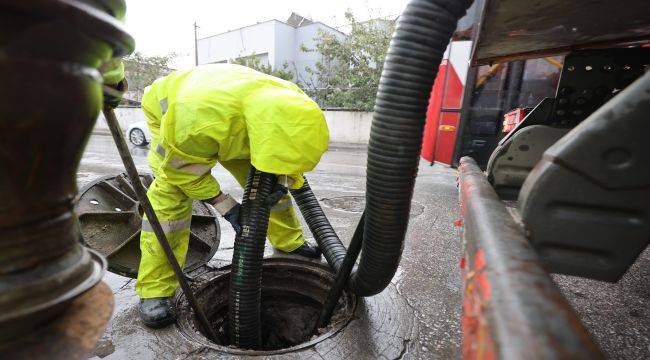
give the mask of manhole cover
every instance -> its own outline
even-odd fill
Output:
[[[316,344],[335,334],[350,322],[354,313],[356,305],[356,297],[345,292],[342,297],[330,325],[320,331],[318,336],[312,337],[312,330],[317,321],[324,302],[334,281],[334,275],[327,267],[309,262],[289,259],[266,259],[263,264],[262,297],[262,336],[263,348],[259,350],[239,349],[228,345],[229,341],[227,334],[229,283],[230,267],[222,268],[223,272],[204,283],[195,292],[198,302],[206,306],[206,314],[219,336],[222,345],[214,344],[205,337],[184,296],[180,293],[177,298],[178,324],[182,332],[191,340],[204,346],[228,353],[244,355],[266,355],[279,354],[296,351]]]
[[[136,278],[141,255],[139,243],[142,218],[143,213],[129,179],[124,173],[119,175],[102,177],[85,185],[80,191],[75,206],[75,212],[79,218],[83,244],[99,252],[107,258],[109,271],[125,276]],[[209,261],[217,250],[220,238],[220,230],[216,213],[210,206],[198,201],[194,201],[189,246],[185,268],[186,272]],[[139,176],[146,188],[153,182],[153,175],[143,174]]]
[[[341,197],[324,198],[320,200],[324,205],[333,209],[343,211],[355,213],[362,213],[365,207],[365,196],[339,196]],[[414,217],[420,215],[424,212],[424,206],[416,201],[412,201],[411,208],[410,217]]]

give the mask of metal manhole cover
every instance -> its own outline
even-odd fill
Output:
[[[326,198],[319,199],[324,205],[333,209],[347,212],[358,213],[362,213],[365,207],[365,196],[342,196],[338,197]],[[416,201],[412,201],[411,208],[410,217],[420,216],[424,211],[424,206]]]
[[[82,235],[82,244],[99,252],[107,258],[109,271],[125,276],[136,278],[141,256],[139,242],[142,219],[142,210],[139,205],[133,188],[127,175],[123,173],[116,176],[105,176],[89,183],[80,190],[75,206],[75,211],[78,217]],[[188,271],[204,264],[212,258],[218,249],[220,238],[220,229],[216,213],[210,206],[198,201],[194,201],[190,233],[190,240],[185,269]],[[142,182],[147,188],[153,181],[153,175],[143,173],[140,177]]]

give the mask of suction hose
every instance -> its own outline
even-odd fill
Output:
[[[351,291],[360,296],[371,296],[380,292],[389,284],[397,269],[401,256],[409,218],[411,200],[419,162],[426,111],[432,87],[440,62],[458,22],[473,0],[412,0],[399,18],[386,58],[377,94],[368,150],[366,197],[366,211],[362,252],[358,268],[351,276],[348,285]],[[336,271],[340,268],[346,249],[334,232],[307,183],[304,187],[292,193],[304,217],[329,263]]]
[[[237,235],[235,240],[230,282],[229,299],[229,333],[231,344],[241,348],[256,349],[261,346],[261,290],[262,262],[271,206],[265,204],[265,199],[272,191],[277,182],[277,178],[274,174],[265,173],[251,167],[245,188],[239,220],[243,228],[241,234]]]
[[[348,283],[354,293],[361,296],[372,296],[382,291],[390,282],[399,264],[408,223],[412,195],[418,167],[426,109],[434,79],[444,52],[460,18],[464,15],[472,0],[412,0],[400,17],[385,61],[376,100],[368,150],[367,172],[366,209],[362,254],[358,268],[352,275]],[[270,209],[262,202],[278,180],[275,176],[252,169],[247,182],[240,220],[244,226],[243,232],[236,239],[232,265],[230,295],[229,327],[232,344],[244,348],[259,348],[260,342],[261,264]],[[329,264],[338,271],[347,252],[325,216],[307,182],[304,187],[292,193]]]
[[[325,215],[316,197],[312,191],[306,177],[304,177],[304,184],[300,189],[290,190],[291,194],[299,208],[304,219],[323,253],[323,255],[330,266],[337,272],[339,271],[347,251],[340,239],[333,229],[329,221]]]

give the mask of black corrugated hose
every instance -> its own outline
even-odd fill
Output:
[[[379,293],[387,286],[394,275],[400,260],[409,217],[411,199],[418,167],[426,111],[434,79],[444,52],[460,18],[464,15],[473,0],[412,0],[399,18],[384,65],[376,100],[368,150],[367,170],[366,211],[362,254],[358,268],[350,278],[349,287],[356,295],[369,296]],[[229,323],[230,336],[233,344],[245,348],[258,348],[260,344],[261,265],[270,209],[263,202],[264,196],[272,191],[277,177],[253,170],[248,180],[240,220],[245,230],[236,238],[231,277]],[[334,232],[307,183],[304,187],[292,193],[329,264],[338,271],[347,251]]]
[[[466,12],[473,0],[412,0],[399,18],[385,61],[376,99],[368,149],[366,199],[366,213],[362,253],[358,268],[351,276],[348,284],[351,291],[360,296],[370,296],[379,293],[389,284],[397,269],[401,256],[409,218],[411,200],[419,162],[426,111],[434,79],[443,55],[459,20]],[[338,271],[346,250],[332,229],[310,188],[306,183],[303,188],[292,193],[329,264]]]
[[[338,236],[333,229],[329,221],[325,215],[316,197],[313,193],[306,178],[305,177],[303,186],[299,189],[290,191],[298,206],[309,228],[323,253],[323,255],[333,269],[338,272],[346,254],[346,249]]]
[[[274,174],[265,173],[251,167],[245,188],[239,220],[243,229],[235,240],[231,272],[229,296],[229,333],[231,344],[241,348],[256,349],[261,346],[261,296],[262,262],[271,206],[265,203],[265,199],[272,191],[277,182],[277,178]]]

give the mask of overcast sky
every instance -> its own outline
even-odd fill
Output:
[[[129,31],[136,40],[136,50],[148,55],[163,55],[174,52],[180,55],[173,66],[180,68],[191,66],[194,60],[193,25],[195,20],[199,26],[197,37],[201,38],[271,19],[286,20],[292,11],[334,27],[347,25],[343,15],[348,8],[361,20],[379,17],[396,16],[400,14],[408,0],[276,0],[272,1],[264,0],[127,0],[127,10],[126,25]]]

